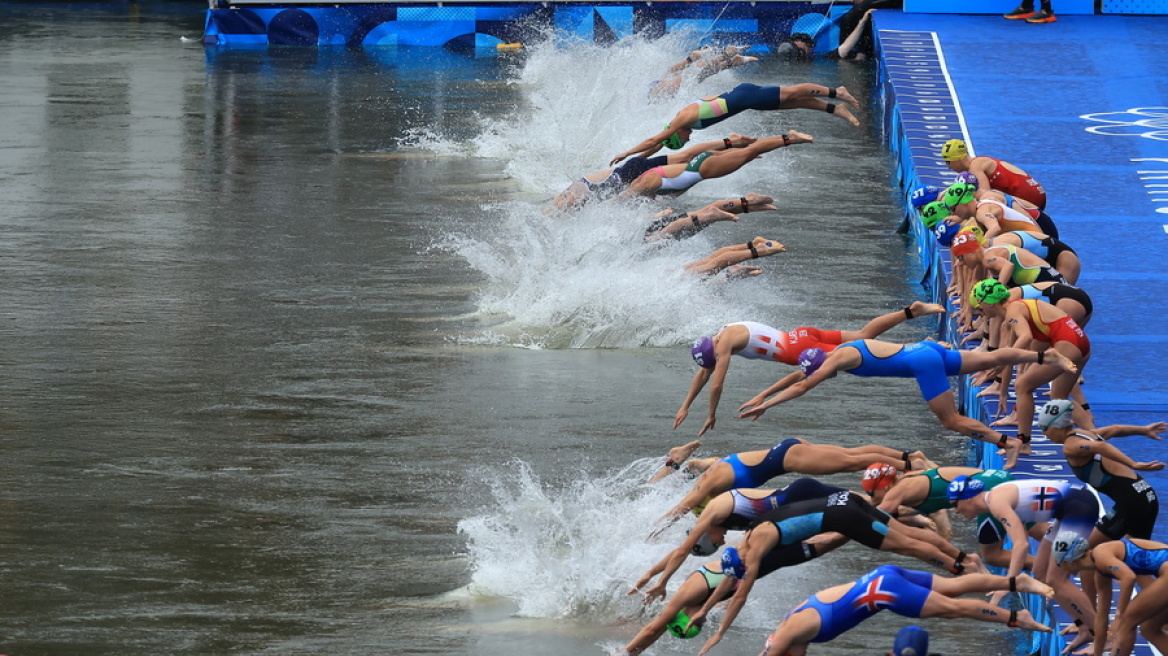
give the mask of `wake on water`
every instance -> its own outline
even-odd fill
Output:
[[[765,273],[757,278],[728,283],[708,282],[684,271],[684,265],[706,256],[719,247],[748,240],[756,234],[774,238],[781,211],[740,216],[742,224],[718,223],[691,239],[648,246],[641,241],[646,227],[664,202],[591,204],[572,216],[545,214],[546,202],[578,177],[606,169],[612,156],[658,130],[690,99],[720,93],[738,84],[738,69],[723,72],[699,84],[688,78],[673,98],[649,99],[648,86],[693,47],[695,36],[671,36],[652,42],[633,37],[608,48],[584,43],[548,43],[531,47],[514,83],[521,88],[528,105],[506,119],[481,118],[482,130],[471,142],[454,143],[434,133],[414,135],[410,144],[432,152],[503,160],[505,175],[521,189],[521,199],[479,204],[471,221],[463,217],[435,242],[460,256],[484,278],[474,317],[483,331],[458,337],[464,343],[508,344],[542,348],[628,348],[678,345],[715,330],[724,322],[741,319],[743,308],[752,307],[752,316],[768,320],[767,312],[758,310],[760,290],[765,289],[765,303],[780,307],[786,303],[773,282],[782,266],[782,255],[755,262]],[[726,178],[708,181],[668,205],[679,210],[697,209],[716,199],[739,197],[750,191],[775,195],[790,159],[777,152]],[[726,130],[757,136],[782,133],[760,113],[747,113]],[[719,131],[702,138],[715,139],[726,135]]]
[[[539,479],[524,462],[516,461],[512,467],[482,471],[483,485],[495,498],[490,513],[460,521],[457,529],[465,537],[473,576],[468,590],[474,595],[505,597],[515,602],[520,617],[611,621],[615,618],[646,620],[640,595],[626,595],[633,582],[682,540],[693,519],[687,516],[653,540],[648,539],[651,527],[686,491],[693,480],[675,475],[654,484],[646,483],[660,466],[660,458],[646,458],[600,479],[581,471],[576,479],[555,487]],[[738,622],[739,627],[773,628],[774,620],[802,597],[797,597],[822,570],[815,561],[772,576],[784,578],[784,586],[758,586]],[[669,586],[670,595],[700,563],[720,557],[720,553],[707,559],[691,558],[673,577]],[[647,610],[654,614],[660,610],[660,602]],[[809,582],[804,586],[791,583],[800,580]]]

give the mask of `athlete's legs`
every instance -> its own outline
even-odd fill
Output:
[[[841,86],[833,90],[825,86],[809,83],[804,83],[796,85],[781,87],[780,96],[780,109],[804,108],[825,111],[830,111],[856,126],[861,124],[844,104],[832,106],[822,99],[834,97],[850,105],[855,109],[859,109],[859,102],[845,87]]]
[[[872,339],[881,335],[909,318],[903,309],[873,318],[860,331],[840,331],[844,342],[862,339]],[[946,309],[938,304],[915,301],[907,307],[913,318],[930,315],[943,313]]]
[[[945,544],[954,553],[949,554],[941,547],[923,538],[923,533],[931,533],[924,529],[915,529],[906,526],[895,520],[891,520],[888,525],[888,531],[879,550],[893,552],[914,557],[941,569],[949,572],[954,565],[955,557],[958,551],[953,545],[940,539],[936,534],[931,534]],[[912,533],[918,530],[922,533]]]
[[[732,148],[718,152],[702,161],[699,171],[703,179],[711,179],[725,176],[736,171],[746,163],[766,153],[788,145],[813,142],[813,137],[790,129],[786,135],[762,138],[743,148]]]
[[[954,578],[934,577],[932,590],[948,597],[957,597],[976,592],[1009,591],[1011,589],[1008,577],[982,573],[973,573]],[[1051,598],[1053,591],[1049,586],[1036,580],[1024,573],[1018,575],[1015,580],[1015,590],[1020,592],[1037,594],[1046,598]]]
[[[1087,407],[1087,400],[1081,389],[1081,384],[1075,384],[1072,389],[1070,398],[1076,403],[1072,412],[1072,416],[1076,424],[1091,431],[1096,429],[1093,415]]]
[[[749,213],[776,210],[773,197],[756,193],[747,193],[744,197],[723,199],[709,204],[699,212],[707,210],[717,209],[734,214]]]
[[[661,187],[662,183],[662,179],[661,174],[653,170],[649,170],[637,177],[621,195],[622,198],[641,196],[653,197]]]
[[[1078,348],[1067,342],[1058,342],[1054,348],[1047,349],[1044,353],[1044,362],[1054,356],[1073,363],[1074,367],[1070,370],[1061,365],[1045,364],[1028,367],[1018,378],[1015,383],[1016,395],[1015,415],[1020,433],[1027,434],[1031,433],[1035,405],[1033,395],[1037,388],[1046,383],[1051,382],[1051,398],[1068,398],[1087,359],[1082,354]]]
[[[1094,627],[1095,615],[1094,605],[1084,592],[1070,580],[1069,572],[1057,566],[1051,553],[1052,547],[1052,539],[1042,538],[1034,562],[1035,575],[1054,590],[1054,598],[1068,615],[1083,622],[1082,626]],[[1049,529],[1049,535],[1056,535],[1059,531],[1059,522]],[[1031,528],[1032,534],[1039,532],[1035,528]],[[1081,636],[1085,641],[1087,631]]]
[[[757,257],[759,258],[785,252],[785,247],[780,242],[761,237],[757,237],[748,244],[740,244],[720,248],[705,258],[685,265],[686,270],[701,275],[712,275],[726,268]]]
[[[998,445],[1003,436],[976,419],[962,415],[957,411],[953,390],[948,390],[928,401],[928,405],[946,429],[954,431],[975,439]],[[1015,466],[1021,444],[1020,440],[1012,438],[1005,443],[1005,469],[1010,469]],[[967,355],[975,352],[963,351],[963,361]]]
[[[930,593],[921,612],[921,617],[965,618],[1004,624],[1010,622],[1011,612],[978,599],[953,599],[935,591]],[[1050,632],[1050,628],[1035,621],[1027,610],[1019,610],[1016,615],[1015,626],[1029,631]]]
[[[832,445],[804,444],[791,445],[784,458],[783,465],[788,472],[794,472],[812,476],[848,472],[861,471],[874,462],[880,462],[903,470],[905,466],[903,453],[889,448],[876,446],[871,450],[867,447],[848,448]]]
[[[961,351],[962,361],[960,374],[967,374],[1006,365],[1037,362],[1038,352],[1010,347],[1004,347],[993,351]],[[1066,371],[1076,372],[1079,368],[1072,360],[1064,356],[1061,352],[1050,349],[1044,355],[1044,367],[1056,367]]]
[[[1168,578],[1159,578],[1145,587],[1129,602],[1126,612],[1120,616],[1113,627],[1118,642],[1112,656],[1125,656],[1131,652],[1134,641],[1135,628],[1148,622],[1149,628],[1155,625],[1163,626],[1166,618],[1165,613],[1168,608]],[[1151,631],[1144,629],[1143,636],[1151,641]]]
[[[807,644],[819,633],[821,622],[818,612],[812,608],[806,608],[785,618],[775,631],[768,637],[764,656],[780,656],[787,654],[794,656],[800,656],[805,653]]]
[[[694,235],[707,227],[712,223],[720,221],[738,221],[738,215],[710,206],[687,213],[651,234],[646,236],[647,242],[665,238],[673,238],[680,239]]]

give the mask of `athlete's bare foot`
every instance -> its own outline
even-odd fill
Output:
[[[1005,416],[991,423],[991,426],[1018,426],[1015,412],[1011,412]]]
[[[814,139],[813,136],[791,129],[785,135],[787,139],[786,143],[790,145],[805,143],[813,143]],[[859,125],[857,121],[855,125]]]
[[[1025,609],[1017,611],[1015,626],[1022,629],[1039,632],[1052,632],[1051,628],[1043,624],[1036,622],[1029,612]]]
[[[1044,583],[1038,581],[1027,574],[1021,573],[1016,576],[1015,582],[1017,591],[1037,594],[1047,599],[1052,598],[1054,593],[1052,588]]]
[[[720,201],[713,204],[709,207],[717,206],[718,209],[735,214],[777,210],[773,197],[756,193],[749,193],[742,197]],[[744,199],[746,203],[744,207],[743,203]]]
[[[989,574],[990,572],[978,554],[968,553],[964,562],[963,563],[966,573]]]
[[[1079,628],[1076,624],[1072,623],[1062,629],[1059,633],[1060,636],[1063,636],[1074,633],[1078,633]]]
[[[919,301],[914,301],[907,307],[914,318],[944,313],[945,309],[943,305],[932,303],[927,303]]]
[[[855,116],[844,104],[836,104],[833,112],[834,114],[846,120],[854,126],[858,127],[861,125],[859,120]]]
[[[1053,348],[1044,351],[1044,364],[1058,367],[1070,373],[1078,373],[1078,367],[1074,362]]]
[[[708,225],[708,224],[719,221],[727,221],[736,222],[740,219],[737,214],[726,211],[717,207],[708,206],[694,212],[689,213],[689,217],[697,219],[700,223]]]
[[[911,452],[909,456],[912,468],[912,471],[923,471],[935,468],[939,465],[932,461],[921,451]]]
[[[761,275],[762,269],[754,266],[738,265],[731,265],[724,270],[723,274],[727,280],[732,280]]]
[[[860,107],[858,100],[843,86],[836,87],[836,98],[849,104],[854,108],[858,110]]]
[[[1062,653],[1065,654],[1071,653],[1087,644],[1093,643],[1094,635],[1091,630],[1082,630],[1077,633],[1075,637],[1064,649]]]
[[[695,440],[687,444],[671,448],[668,452],[668,459],[676,464],[684,463],[702,444],[700,440]]]
[[[983,390],[977,393],[976,396],[978,398],[985,396],[997,395],[1001,393],[1001,388],[999,383],[995,383],[988,386]]]
[[[757,235],[752,241],[754,246],[754,250],[758,253],[758,257],[763,257],[780,253],[786,252],[785,246],[776,240],[768,239]]]
[[[1021,441],[1017,438],[1008,438],[1004,448],[998,451],[999,455],[1004,455],[1004,462],[1003,469],[1007,470],[1012,469],[1016,466],[1021,446]]]

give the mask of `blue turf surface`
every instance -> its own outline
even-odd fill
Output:
[[[883,62],[898,110],[889,137],[899,152],[904,185],[952,180],[935,150],[945,139],[966,137],[973,151],[1008,161],[1028,171],[1048,191],[1048,212],[1058,224],[1062,239],[1075,248],[1084,263],[1079,285],[1091,294],[1096,310],[1086,330],[1092,342],[1092,357],[1085,371],[1085,392],[1099,424],[1145,424],[1168,419],[1168,228],[1168,53],[1161,44],[1168,32],[1168,17],[1063,16],[1054,24],[1031,25],[994,16],[908,15],[895,11],[877,11],[875,22],[883,49]],[[1039,441],[1016,473],[1067,476],[1060,448]],[[1116,444],[1136,460],[1168,460],[1165,442],[1129,437]],[[930,118],[921,92],[939,79],[953,85]],[[1161,494],[1168,493],[1168,472],[1143,473]],[[1161,513],[1155,538],[1168,542],[1168,513]],[[933,250],[933,270],[947,270],[947,253]],[[983,466],[992,466],[997,456],[982,449]],[[1137,654],[1153,653],[1143,640],[1138,641]],[[969,407],[983,402],[966,392]],[[937,127],[952,133],[940,137]],[[1058,646],[1047,643],[1046,653]]]

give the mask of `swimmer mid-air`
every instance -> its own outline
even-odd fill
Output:
[[[856,126],[861,125],[846,105],[859,109],[859,102],[845,87],[829,88],[821,85],[805,83],[787,87],[770,86],[764,87],[744,82],[728,93],[703,99],[686,105],[671,120],[664,130],[614,157],[610,163],[614,165],[632,155],[656,151],[662,144],[673,149],[680,149],[688,139],[690,130],[707,128],[746,110],[762,111],[803,108],[819,110],[835,114]],[[848,105],[828,103],[824,98],[841,100]]]

